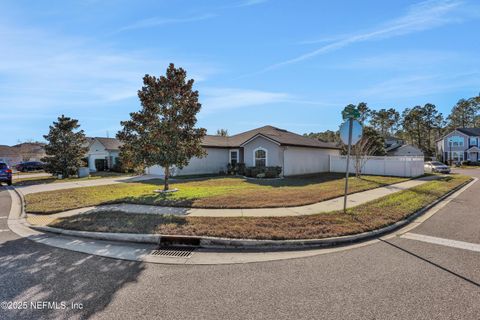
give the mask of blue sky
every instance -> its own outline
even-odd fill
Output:
[[[218,128],[225,128],[232,134],[263,125],[269,124],[300,133],[337,129],[341,121],[340,112],[346,104],[365,101],[374,109],[394,107],[398,110],[429,102],[436,104],[443,113],[447,113],[458,99],[477,95],[480,90],[480,75],[478,31],[480,27],[480,2],[473,0],[417,1],[302,1],[284,0],[125,1],[93,0],[69,1],[42,1],[2,0],[0,6],[0,144],[11,144],[29,139],[40,140],[58,115],[63,114],[79,119],[83,129],[89,136],[114,136],[121,120],[127,119],[129,113],[140,108],[136,92],[141,87],[143,74],[161,75],[171,62],[186,69],[189,76],[196,80],[195,87],[199,91],[203,108],[199,116],[199,124],[213,134]]]

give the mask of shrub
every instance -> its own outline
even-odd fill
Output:
[[[237,174],[241,175],[245,175],[246,173],[245,174],[246,168],[245,163],[238,163],[236,164]]]
[[[245,175],[245,164],[243,163],[237,163],[233,164],[229,163],[227,165],[227,174],[230,175],[237,175],[237,174],[241,175]]]
[[[116,161],[114,165],[112,166],[111,171],[116,172],[123,173],[127,172],[127,169],[125,168],[124,167],[120,159],[121,158],[116,158]]]
[[[471,161],[467,160],[463,161],[461,161],[461,165],[464,166],[466,165],[467,166],[471,164]]]
[[[245,175],[249,177],[262,178],[278,178],[282,171],[282,167],[278,166],[270,166],[268,167],[246,167],[245,170]]]
[[[234,166],[230,163],[228,163],[227,166],[227,174],[230,175],[234,175]]]
[[[89,165],[88,161],[88,157],[85,157],[81,159],[82,165],[80,166],[84,167],[88,167]]]

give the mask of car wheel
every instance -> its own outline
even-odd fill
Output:
[[[11,186],[12,184],[12,180],[8,180],[7,183],[8,186]]]

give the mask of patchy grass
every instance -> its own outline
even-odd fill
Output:
[[[453,189],[472,179],[459,175],[452,175],[422,185],[414,188],[396,193],[348,210],[348,215],[341,212],[335,212],[305,216],[279,217],[238,217],[233,218],[203,217],[187,217],[168,215],[132,214],[117,212],[100,212],[56,219],[48,225],[53,227],[76,230],[103,232],[138,233],[153,233],[169,235],[210,236],[218,237],[264,239],[303,239],[322,238],[360,233],[387,226],[405,218],[431,203]]]
[[[27,175],[39,173],[45,173],[45,171],[43,170],[37,170],[22,172],[23,171],[18,171],[14,170],[14,175],[19,175],[19,176],[23,175]]]
[[[90,176],[82,178],[72,177],[63,179],[59,179],[53,176],[44,176],[24,178],[20,178],[14,177],[13,182],[14,186],[24,186],[42,184],[57,183],[77,181],[91,180],[96,179],[116,177],[130,175],[130,174],[119,173],[115,172],[96,172],[94,173],[90,173]]]
[[[162,187],[163,180],[150,180],[141,182],[69,189],[30,194],[26,196],[26,212],[39,213],[51,213],[89,206],[118,202],[153,205],[210,208],[255,208],[296,206],[309,204],[337,197],[343,195],[344,177],[339,174],[323,174],[312,177],[290,178],[275,180],[249,180],[241,178],[214,178],[191,181],[176,181],[171,184],[171,188],[179,188],[178,192],[166,194],[158,194],[153,191]],[[408,179],[395,177],[365,176],[361,178],[352,177],[349,181],[349,192],[353,193],[404,181]]]

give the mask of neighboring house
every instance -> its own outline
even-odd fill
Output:
[[[399,138],[393,137],[389,137],[385,138],[385,150],[388,156],[414,156],[423,157],[424,153],[418,148],[410,144],[405,144],[404,140]]]
[[[306,174],[329,171],[329,155],[340,155],[340,147],[333,144],[306,137],[281,129],[271,126],[266,126],[228,137],[222,136],[207,135],[203,140],[202,145],[207,154],[204,158],[192,158],[187,166],[182,169],[175,170],[175,175],[219,173],[226,170],[229,163],[245,163],[246,167],[261,166],[282,166],[282,175],[286,176]],[[153,166],[146,169],[147,174],[164,175],[163,167]]]
[[[437,153],[443,162],[447,162],[452,161],[457,162],[467,160],[477,162],[480,160],[479,154],[480,152],[479,146],[480,132],[480,128],[457,128],[440,139],[436,143]]]
[[[35,143],[23,143],[12,146],[0,145],[0,161],[7,163],[8,165],[12,167],[23,162],[30,161],[40,161],[45,156],[44,145],[46,144],[40,143]]]
[[[387,155],[388,156],[410,156],[423,157],[424,155],[423,151],[416,147],[410,144],[407,144],[403,145],[398,145],[392,146],[386,149]]]
[[[409,144],[405,144],[404,140],[399,138],[393,137],[386,137],[385,140],[385,150],[388,156],[414,156],[423,157],[424,155],[423,151],[413,145]]]
[[[114,138],[96,137],[87,137],[89,149],[86,156],[88,160],[88,166],[91,172],[97,171],[96,162],[100,169],[100,170],[113,168],[114,165],[118,163],[120,149],[119,149],[122,144],[120,141]]]

